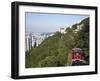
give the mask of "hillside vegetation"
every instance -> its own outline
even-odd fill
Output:
[[[85,60],[88,61],[89,64],[89,18],[87,18],[83,20],[79,23],[74,24],[70,29],[70,27],[66,27],[66,32],[68,33],[64,34],[59,33],[61,32],[56,32],[53,36],[49,37],[42,42],[38,47],[34,48],[31,48],[33,49],[29,52],[26,52],[25,55],[25,66],[26,68],[41,67],[49,67],[64,66],[71,66],[71,59],[69,59],[71,52],[72,49],[76,47],[83,49],[85,53]],[[80,25],[83,24],[80,30],[76,32],[74,31],[77,29],[77,25]]]

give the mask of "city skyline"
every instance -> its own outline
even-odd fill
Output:
[[[49,32],[54,32],[59,31],[59,30],[61,27],[66,28],[72,25],[73,24],[77,23],[86,18],[90,16],[86,15],[82,15],[70,14],[57,14],[43,13],[35,13],[27,12],[25,13],[26,23],[26,33],[33,33],[33,32],[37,33],[38,31],[38,33]]]

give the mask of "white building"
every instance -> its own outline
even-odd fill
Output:
[[[74,33],[76,33],[81,30],[84,25],[85,24],[79,24],[78,26],[77,24],[77,29],[74,30]]]
[[[25,39],[26,52],[27,51],[29,51],[36,46],[37,47],[47,38],[54,35],[54,33],[49,33],[51,34],[45,33],[46,34],[38,33],[33,33],[29,34],[26,34]]]
[[[25,39],[25,43],[26,51],[29,51],[29,43],[30,39],[29,35],[26,35]]]
[[[66,30],[65,32],[66,29],[64,28],[60,28],[60,33],[62,34],[66,34]]]

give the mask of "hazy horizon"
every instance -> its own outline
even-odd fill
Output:
[[[90,16],[86,15],[82,15],[70,14],[57,14],[43,13],[36,13],[26,12],[25,14],[26,22],[25,20],[26,24],[26,33],[34,33],[32,32],[36,33],[53,32],[59,31],[61,27],[66,28],[76,23],[77,23],[86,18]]]

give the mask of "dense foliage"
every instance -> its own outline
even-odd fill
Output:
[[[26,61],[25,65],[26,63],[26,68],[39,67],[48,67],[63,66],[67,66],[71,65],[71,58],[70,60],[71,54],[71,50],[76,47],[83,49],[85,53],[85,59],[89,64],[89,18],[87,18],[83,20],[79,23],[74,24],[70,29],[70,27],[66,27],[66,32],[68,33],[64,34],[59,33],[61,32],[56,32],[54,35],[49,37],[42,42],[38,47],[32,48],[32,50],[28,52],[26,52],[26,56],[25,59]],[[77,30],[77,25],[81,25],[82,23],[81,29],[79,31],[75,32],[76,28]]]

